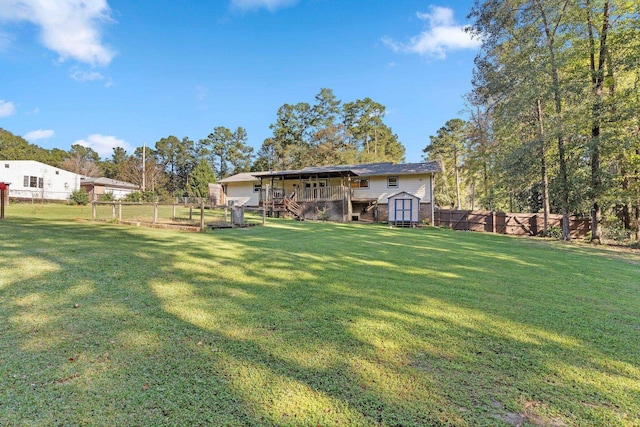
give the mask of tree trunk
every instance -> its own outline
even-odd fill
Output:
[[[455,172],[456,188],[456,201],[457,205],[456,209],[461,210],[460,189],[459,171],[458,162],[457,149],[454,148],[454,168]]]
[[[558,133],[557,139],[559,163],[559,173],[561,206],[563,219],[562,224],[562,234],[563,240],[567,241],[571,240],[569,224],[569,190],[567,174],[567,166],[565,148],[564,130],[561,129]],[[539,0],[536,3],[541,14],[545,31],[547,45],[548,46],[552,80],[552,85],[555,107],[555,112],[560,120],[562,116],[562,101],[558,67],[555,56],[555,33],[557,26],[553,29],[550,27],[544,7]],[[563,14],[569,2],[568,0],[564,3]]]
[[[541,170],[543,201],[543,230],[545,234],[548,232],[548,226],[550,210],[549,197],[549,184],[546,160],[546,144],[544,138],[544,128],[542,114],[541,100],[537,99],[537,115],[539,123],[539,134],[541,153]]]
[[[602,111],[603,97],[604,70],[607,48],[607,44],[609,9],[609,0],[605,1],[603,7],[603,19],[602,28],[600,33],[598,59],[596,64],[596,57],[595,38],[593,30],[593,24],[591,12],[591,1],[587,0],[586,6],[587,12],[587,25],[589,37],[590,53],[590,69],[592,86],[592,90],[595,98],[592,107],[591,150],[590,149],[592,206],[591,210],[592,222],[592,229],[591,240],[595,243],[601,243],[601,206],[599,201],[602,190],[602,184],[600,174],[600,154],[601,120],[600,116]]]

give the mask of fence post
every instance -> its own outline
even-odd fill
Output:
[[[116,218],[116,212],[115,203],[116,202],[112,203],[112,220],[115,220]]]
[[[172,216],[172,220],[175,220],[176,216],[176,204],[173,205]]]
[[[96,211],[96,203],[94,202],[92,202],[92,220],[95,221],[96,219],[97,214]]]
[[[494,211],[492,211],[492,233],[496,233],[497,228],[496,225],[496,212]]]
[[[118,221],[121,222],[122,220],[122,203],[121,199],[118,203]]]
[[[158,203],[156,202],[154,202],[153,206],[154,210],[153,215],[153,224],[156,224],[157,220],[158,212]]]
[[[201,232],[205,232],[204,212],[204,201],[201,201],[200,210],[200,230]]]
[[[191,222],[192,218],[192,209],[193,209],[192,205],[189,205],[189,219]]]
[[[262,210],[262,225],[265,225],[266,221],[266,208],[263,207]]]

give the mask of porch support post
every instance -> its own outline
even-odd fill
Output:
[[[430,199],[431,221],[431,225],[435,225],[435,216],[434,211],[435,213],[434,206],[434,190],[433,186],[434,180],[434,173],[430,174]]]

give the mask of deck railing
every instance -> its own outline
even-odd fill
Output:
[[[295,196],[297,202],[316,201],[322,201],[341,200],[345,195],[345,187],[341,186],[325,186],[327,187],[305,188],[297,188]]]
[[[327,187],[305,188],[297,187],[293,194],[293,199],[297,202],[324,201],[341,200],[346,196],[346,187],[342,186],[325,186]],[[283,189],[262,189],[260,192],[260,202],[281,202],[285,196],[291,196],[291,194],[286,194]]]

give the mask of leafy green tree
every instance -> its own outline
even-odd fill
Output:
[[[445,125],[438,130],[436,136],[430,136],[430,143],[424,149],[425,159],[431,161],[438,161],[442,170],[441,178],[439,184],[436,180],[436,189],[440,183],[442,190],[436,190],[435,196],[437,201],[445,205],[451,204],[455,204],[456,209],[461,209],[461,203],[460,182],[461,184],[460,171],[461,163],[466,154],[468,146],[468,135],[467,122],[459,118],[455,118],[447,121]],[[454,193],[452,195],[450,190],[453,186]]]
[[[167,176],[165,187],[166,191],[173,196],[186,190],[188,175],[195,166],[195,147],[193,141],[186,137],[181,140],[172,135],[161,139],[155,143],[155,155],[159,163],[163,168]]]
[[[248,146],[248,136],[246,130],[239,126],[231,135],[231,139],[227,148],[227,160],[232,174],[250,171],[253,158],[253,147]]]
[[[322,88],[316,96],[314,105],[302,102],[295,104],[285,104],[278,110],[276,122],[270,126],[274,136],[265,140],[259,151],[253,168],[296,169],[308,166],[347,163],[379,162],[384,161],[399,162],[404,160],[405,149],[391,129],[383,122],[385,107],[369,98],[343,104],[336,97],[331,89]]]
[[[128,156],[125,149],[121,147],[113,147],[112,152],[111,158],[104,161],[101,164],[102,169],[105,177],[114,179],[118,179],[120,174],[120,170],[125,161],[127,160]]]
[[[1,128],[0,129],[0,160],[34,160],[60,168],[61,163],[69,154],[63,150],[55,149],[50,151],[30,143],[23,138]]]
[[[191,197],[209,197],[209,183],[215,183],[216,179],[214,171],[205,158],[201,158],[189,175],[188,184],[188,192]]]

